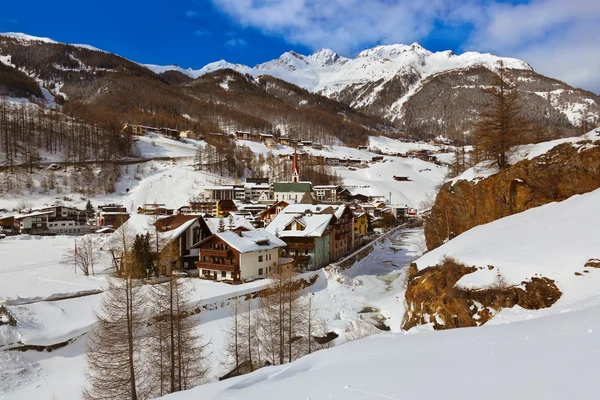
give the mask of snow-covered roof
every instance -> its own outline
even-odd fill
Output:
[[[228,244],[228,245],[242,253],[246,253],[267,250],[284,247],[287,246],[285,242],[264,229],[249,231],[243,231],[238,233],[230,231],[216,233],[215,235]]]
[[[39,216],[53,214],[53,212],[51,211],[47,211],[43,212],[35,212],[27,214],[23,214],[15,215],[14,218],[18,220],[26,218]]]
[[[233,216],[233,229],[241,228],[245,228],[250,231],[255,230],[255,228],[250,221],[242,216]],[[204,218],[204,222],[205,221],[211,233],[216,233],[219,229],[219,222],[221,218]],[[229,229],[229,225],[230,223],[229,218],[222,218],[226,229]]]
[[[315,214],[329,214],[333,213],[337,218],[340,218],[344,211],[346,207],[345,205],[323,204],[309,205],[311,204],[291,204],[284,208],[280,213],[291,214],[304,214],[308,213]]]
[[[280,237],[321,237],[328,227],[333,217],[333,214],[319,214],[303,215],[299,213],[286,213],[280,212],[265,229],[272,234],[276,234]],[[295,230],[291,229],[285,230],[289,226],[295,221],[299,222],[304,228],[303,230]]]

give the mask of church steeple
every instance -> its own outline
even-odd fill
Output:
[[[296,149],[296,147],[294,147],[293,161],[292,166],[292,182],[299,182],[299,176],[298,163],[298,159]]]

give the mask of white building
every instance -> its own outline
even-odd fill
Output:
[[[287,243],[261,228],[260,230],[235,232],[231,231],[218,232],[193,246],[199,249],[199,260],[197,264],[201,277],[218,281],[224,280],[237,282],[266,275],[279,265],[279,250],[285,247]]]

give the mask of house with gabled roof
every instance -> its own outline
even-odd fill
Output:
[[[202,278],[219,281],[229,281],[234,283],[266,275],[279,266],[279,250],[285,247],[286,243],[264,229],[259,230],[235,232],[231,231],[219,232],[192,246],[200,251],[196,265]]]

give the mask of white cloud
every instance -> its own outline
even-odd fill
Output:
[[[216,6],[244,26],[249,26],[260,29],[264,32],[284,36],[289,42],[306,45],[314,49],[329,47],[339,52],[347,54],[356,52],[364,48],[365,44],[382,43],[411,42],[425,37],[433,27],[435,19],[448,12],[458,0],[431,0],[426,3],[412,0],[326,0],[213,0]]]
[[[425,40],[439,22],[447,27],[470,25],[475,27],[464,49],[493,52],[504,55],[522,58],[540,72],[578,86],[600,92],[600,74],[594,73],[600,61],[600,43],[597,39],[600,35],[600,0],[532,0],[528,3],[515,5],[504,2],[481,0],[227,0],[212,0],[216,6],[242,26],[253,27],[265,33],[284,37],[289,43],[306,45],[314,50],[325,47],[350,56],[365,48],[378,44],[407,43]]]
[[[600,93],[600,75],[597,71],[600,64],[600,43],[597,39],[600,35],[600,2],[587,0],[535,0],[529,3],[513,6],[506,4],[494,4],[482,9],[483,18],[477,21],[469,42],[466,46],[474,50],[496,52],[526,60],[540,73],[565,81],[570,84]]]
[[[240,38],[233,38],[224,42],[224,45],[227,47],[243,47],[247,46],[247,42],[244,39]]]
[[[194,34],[199,37],[211,36],[213,34],[209,31],[204,29],[199,29],[195,31]]]

